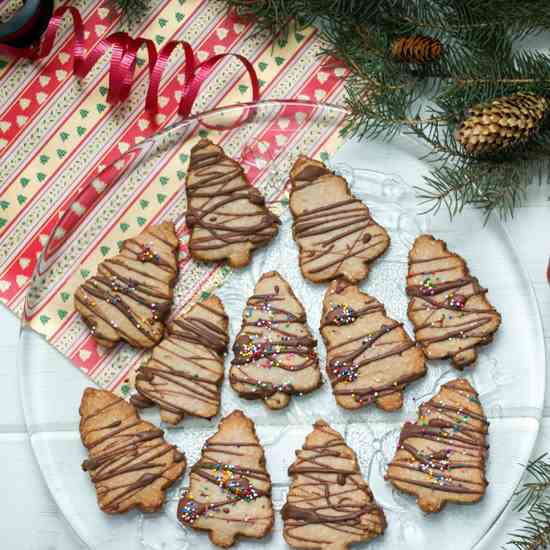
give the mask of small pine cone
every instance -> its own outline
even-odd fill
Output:
[[[472,155],[479,155],[500,152],[526,142],[537,133],[546,115],[549,105],[548,100],[544,97],[529,93],[518,92],[509,96],[497,98],[488,103],[477,105],[469,109],[465,118],[460,124],[456,132],[455,137],[462,145],[466,152]]]
[[[443,52],[443,46],[440,40],[431,37],[421,36],[411,36],[409,37],[402,37],[394,41],[391,46],[391,52],[394,58],[404,63],[423,64],[431,62],[439,58]]]

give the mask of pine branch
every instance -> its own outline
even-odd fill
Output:
[[[550,497],[546,493],[550,487],[550,463],[547,459],[548,455],[545,453],[528,464],[526,468],[527,481],[523,485],[515,494],[518,501],[514,507],[515,511],[526,511],[526,515],[522,519],[522,526],[510,534],[510,540],[506,543],[505,548],[513,547],[519,550],[540,550],[546,548],[550,545]]]
[[[319,26],[324,43],[324,52],[349,67],[352,73],[346,84],[346,98],[349,115],[344,133],[367,139],[391,139],[400,132],[412,133],[431,148],[432,153],[425,158],[433,164],[432,174],[426,180],[427,188],[421,191],[426,208],[437,210],[444,205],[452,216],[470,205],[506,216],[524,200],[528,186],[533,183],[549,182],[547,172],[550,165],[550,129],[545,126],[535,138],[529,133],[530,141],[520,140],[521,147],[506,147],[502,154],[473,155],[454,136],[472,107],[521,92],[550,99],[550,55],[530,51],[514,52],[514,41],[550,28],[550,12],[546,0],[484,0],[297,0],[226,0],[239,14],[254,18],[259,25],[283,39],[291,32],[314,23]],[[408,63],[393,52],[392,46],[396,40],[420,35],[439,40],[444,50],[429,62]],[[495,134],[492,139],[498,144],[499,137]]]
[[[537,504],[544,495],[544,492],[550,488],[550,462],[546,460],[548,455],[545,453],[529,463],[526,468],[526,473],[531,479],[527,482],[516,492],[516,496],[519,500],[515,506],[515,510],[520,511],[530,508]]]
[[[530,509],[522,520],[522,526],[512,533],[510,541],[506,544],[505,548],[513,547],[519,550],[541,550],[547,548],[550,544],[550,498],[546,497],[540,501]]]
[[[150,7],[150,0],[110,0],[111,4],[122,17],[122,21],[132,24],[137,23],[144,15]]]

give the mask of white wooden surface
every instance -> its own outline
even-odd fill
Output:
[[[18,321],[4,308],[0,307],[0,454],[2,466],[0,470],[0,549],[5,550],[60,550],[81,548],[78,541],[59,513],[49,494],[32,454],[25,432],[25,427],[18,388],[16,366],[16,349],[18,329]],[[527,204],[516,212],[514,219],[508,222],[520,259],[527,271],[536,293],[544,324],[546,347],[550,353],[550,288],[546,279],[546,268],[550,253],[550,187],[533,189],[528,198]],[[518,517],[507,513],[495,527],[495,549],[505,542],[507,533],[518,525]],[[534,456],[550,449],[550,395],[546,395],[545,420]],[[351,151],[359,146],[351,143]]]

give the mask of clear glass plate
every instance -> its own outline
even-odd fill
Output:
[[[407,299],[404,291],[408,248],[419,233],[430,231],[466,258],[472,271],[489,290],[490,298],[504,318],[493,344],[481,350],[476,367],[464,373],[477,389],[490,422],[490,456],[487,473],[490,484],[483,502],[470,506],[449,505],[442,513],[424,517],[412,498],[395,491],[383,479],[385,468],[394,452],[402,422],[415,419],[417,406],[436,392],[440,384],[460,374],[445,362],[430,362],[426,377],[408,386],[402,411],[387,414],[371,407],[350,413],[336,406],[328,382],[311,395],[293,399],[288,407],[280,411],[268,411],[261,403],[241,400],[225,381],[222,396],[222,416],[238,407],[254,419],[267,455],[267,463],[273,482],[273,499],[277,511],[283,506],[289,482],[287,469],[315,419],[323,417],[345,436],[349,445],[358,453],[362,471],[387,516],[388,528],[385,534],[369,544],[368,548],[462,550],[476,548],[492,548],[490,528],[505,509],[529,459],[538,432],[545,387],[545,351],[539,313],[533,291],[503,226],[494,219],[484,227],[481,213],[469,209],[451,222],[446,213],[419,215],[413,187],[421,184],[427,166],[419,159],[425,151],[416,143],[402,137],[391,144],[347,143],[329,164],[348,179],[355,194],[370,206],[377,221],[389,230],[393,242],[388,252],[374,266],[362,288],[384,302],[389,313],[413,333],[406,316]],[[18,368],[26,421],[32,447],[51,494],[79,538],[90,548],[175,550],[213,548],[206,535],[181,526],[175,518],[178,495],[187,482],[187,476],[170,490],[164,511],[147,515],[135,511],[119,517],[105,515],[97,508],[95,490],[80,465],[86,454],[78,432],[78,409],[82,391],[91,382],[27,325],[21,326]],[[300,151],[295,147],[286,147],[267,161],[255,156],[257,132],[267,123],[295,113],[304,113],[316,122],[313,132],[331,132],[345,114],[339,107],[271,101],[207,113],[178,124],[142,144],[127,157],[130,173],[147,172],[151,164],[172,153],[204,125],[233,123],[225,142],[226,151],[252,170],[261,161],[268,176],[259,185],[270,201],[280,196],[287,179],[288,168]],[[229,315],[232,340],[239,328],[244,304],[260,274],[276,268],[286,277],[305,306],[310,327],[318,340],[323,372],[325,351],[319,333],[320,305],[326,286],[307,283],[299,272],[297,248],[291,238],[291,218],[287,208],[279,205],[283,223],[276,241],[255,253],[250,267],[234,271],[217,291]],[[190,466],[198,459],[203,441],[214,432],[218,417],[211,422],[187,418],[179,428],[164,426],[167,439],[184,449]],[[272,535],[263,540],[242,542],[244,549],[288,548],[281,535],[282,523],[278,514]],[[28,299],[29,312],[41,296],[40,280],[56,267],[46,257]],[[286,143],[308,138],[300,134],[300,124],[279,127]],[[115,171],[112,184],[123,188],[125,180]],[[159,424],[157,413],[148,410],[143,417]]]

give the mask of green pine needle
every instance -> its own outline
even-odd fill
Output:
[[[541,550],[550,547],[550,497],[547,493],[550,488],[550,463],[547,452],[528,464],[526,470],[527,479],[519,490],[515,494],[517,501],[513,509],[518,512],[525,512],[521,527],[509,535],[510,539],[503,548],[514,548],[518,550]]]
[[[535,51],[517,50],[517,41],[550,28],[550,13],[547,0],[485,0],[322,0],[224,0],[241,15],[249,17],[283,41],[292,32],[314,23],[321,29],[325,54],[329,54],[351,69],[351,75],[347,82],[347,106],[350,112],[344,133],[367,139],[391,139],[399,132],[412,133],[429,146],[433,152],[426,158],[434,166],[420,195],[427,210],[447,209],[451,217],[467,206],[481,207],[489,217],[493,212],[505,218],[524,201],[528,187],[534,183],[548,183],[550,179],[550,123],[543,124],[536,138],[518,148],[485,158],[470,158],[454,138],[455,130],[469,108],[519,91],[530,92],[550,98],[550,56]],[[443,45],[443,55],[434,62],[423,65],[410,65],[391,58],[391,44],[396,37],[425,35],[440,39]]]
[[[523,511],[530,508],[539,503],[546,490],[550,488],[550,462],[546,460],[549,454],[545,453],[527,465],[526,472],[530,479],[514,494],[518,500],[514,508],[518,511]]]
[[[143,17],[150,8],[150,0],[110,0],[111,5],[115,8],[117,12],[121,14],[123,21],[133,25],[137,24]]]
[[[528,511],[526,515],[522,520],[522,526],[512,533],[510,541],[506,544],[505,548],[515,548],[518,550],[540,550],[548,548],[550,544],[550,498],[546,497],[545,499],[540,501]]]

